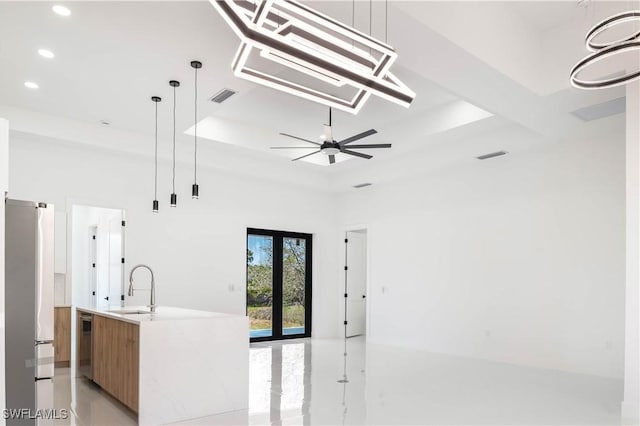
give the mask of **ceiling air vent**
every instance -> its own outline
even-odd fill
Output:
[[[573,115],[584,121],[591,121],[615,115],[625,112],[626,108],[626,97],[621,97],[598,104],[578,109],[572,112]]]
[[[355,185],[352,187],[358,189],[365,187],[370,186],[373,184],[371,183],[363,183]]]
[[[233,95],[237,93],[236,91],[230,89],[224,88],[210,98],[211,101],[219,104],[223,102]]]
[[[505,151],[499,151],[495,152],[486,154],[476,157],[477,159],[481,160],[485,160],[501,156],[505,155],[508,153]]]

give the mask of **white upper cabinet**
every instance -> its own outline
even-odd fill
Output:
[[[59,273],[63,274],[66,273],[67,253],[67,212],[56,212],[55,215],[55,273]]]

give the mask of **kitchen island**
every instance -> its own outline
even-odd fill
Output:
[[[109,311],[78,308],[78,365],[84,365],[83,373],[138,415],[138,423],[144,425],[156,425],[208,416],[248,408],[249,331],[247,317],[202,311],[160,306],[152,314],[147,307],[128,307]],[[87,327],[79,318],[89,318],[91,323],[91,343],[86,343]],[[91,353],[88,370],[82,360],[87,358],[87,353]]]

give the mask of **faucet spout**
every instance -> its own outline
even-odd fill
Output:
[[[129,278],[130,286],[129,284],[128,295],[133,297],[134,292],[133,279],[133,275],[136,270],[140,268],[146,268],[150,273],[151,277],[150,300],[150,305],[149,305],[151,312],[155,312],[156,305],[155,300],[155,283],[154,274],[152,270],[149,266],[142,264],[138,264],[131,269]]]

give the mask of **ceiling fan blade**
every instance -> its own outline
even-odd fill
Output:
[[[301,147],[294,146],[290,147],[270,147],[270,149],[316,149],[318,148],[314,146],[308,147]]]
[[[390,148],[393,146],[390,144],[363,144],[361,145],[350,145],[349,148],[352,149],[360,149],[379,148]]]
[[[330,164],[334,164],[335,162],[335,155],[329,155],[329,162]]]
[[[338,143],[342,146],[363,138],[377,133],[376,129],[371,129],[366,131],[348,138],[341,141]]]
[[[292,159],[292,161],[296,161],[304,158],[318,153],[322,151],[320,150],[318,150],[309,154],[303,155],[303,156]]]
[[[347,150],[348,149],[344,149],[340,152],[347,154],[363,158],[367,159],[371,159],[373,156],[353,151]]]
[[[285,133],[280,133],[280,135],[286,136],[292,138],[310,143],[320,146],[321,144],[310,140],[299,137]]]

